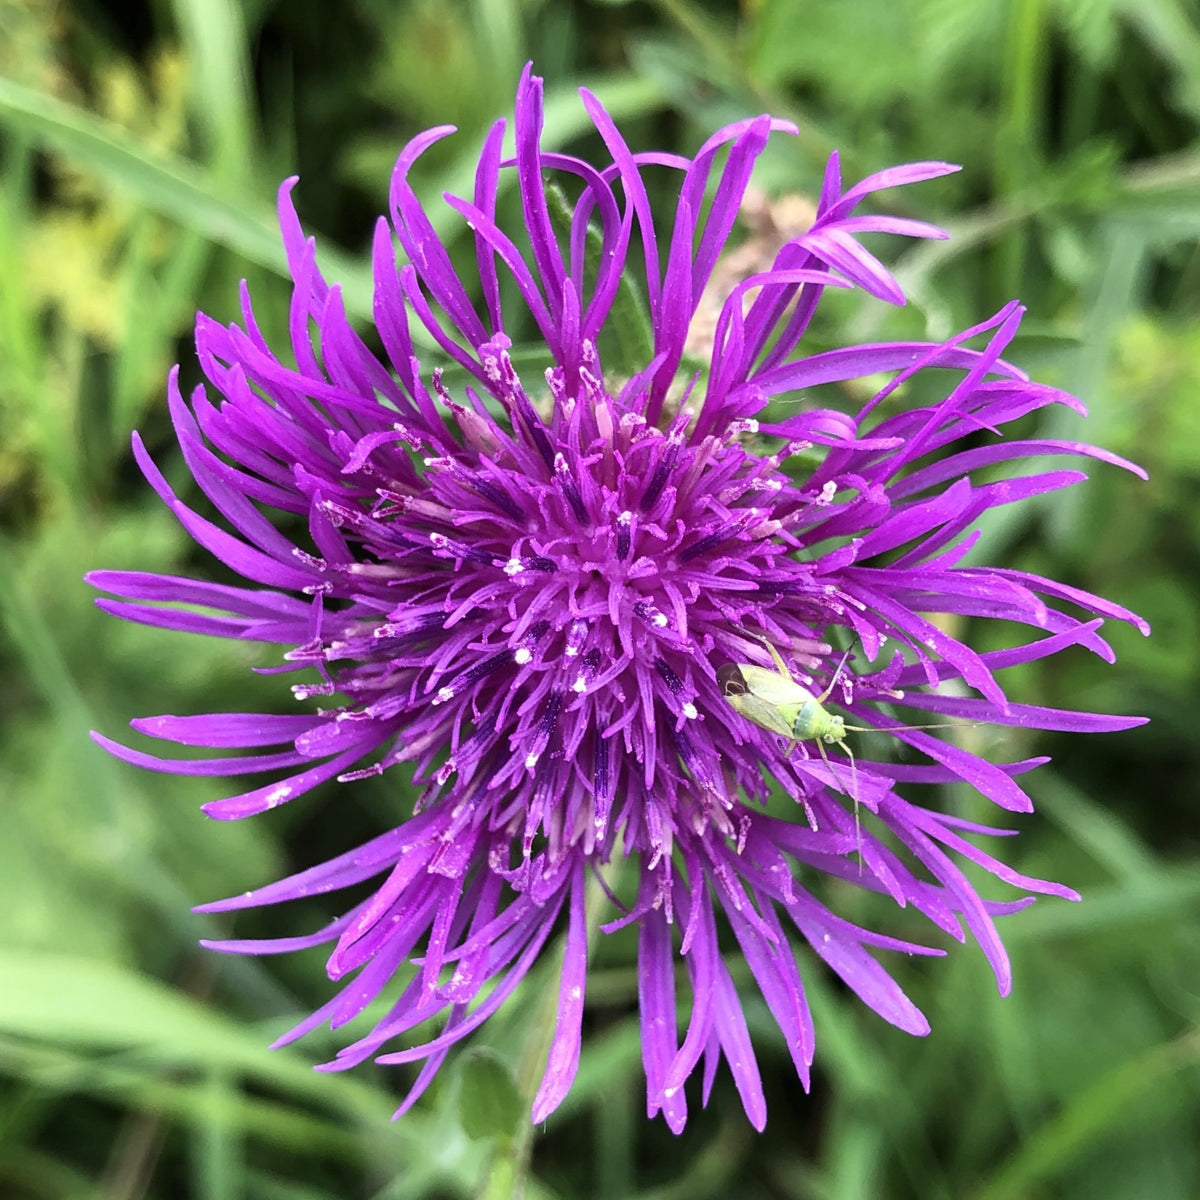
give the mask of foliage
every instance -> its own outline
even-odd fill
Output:
[[[1197,812],[1200,745],[1190,725],[1198,690],[1200,301],[1200,24],[1185,0],[987,0],[842,0],[550,4],[549,0],[353,1],[332,10],[314,0],[172,0],[122,18],[90,0],[0,0],[0,608],[2,665],[0,907],[0,1193],[17,1197],[498,1197],[524,1172],[528,1197],[983,1198],[1189,1196],[1200,1190],[1200,884]],[[1146,729],[1108,738],[1039,740],[1056,762],[1031,783],[1042,815],[1023,824],[1024,870],[1077,885],[1085,903],[1045,902],[1006,922],[1017,984],[1001,1001],[980,958],[962,954],[926,978],[920,961],[900,968],[935,1032],[914,1042],[853,1005],[817,970],[806,971],[822,1050],[812,1096],[802,1095],[766,1010],[748,1006],[772,1113],[762,1138],[749,1134],[728,1078],[679,1140],[642,1118],[631,942],[601,941],[582,1069],[567,1104],[535,1138],[506,1118],[527,1079],[526,1029],[540,1019],[537,977],[412,1114],[389,1126],[396,1081],[384,1072],[312,1076],[321,1038],[272,1053],[265,1044],[326,995],[318,958],[218,961],[195,946],[219,926],[187,909],[355,844],[408,802],[391,778],[259,822],[216,826],[198,817],[204,782],[142,775],[109,760],[85,738],[91,726],[116,736],[136,713],[251,708],[243,657],[222,643],[117,624],[96,612],[79,577],[100,565],[169,572],[191,552],[132,467],[126,435],[136,425],[161,461],[170,461],[162,382],[172,361],[195,383],[186,340],[195,308],[232,317],[238,278],[250,277],[269,339],[286,329],[287,292],[271,208],[277,180],[299,170],[298,202],[330,278],[344,279],[352,312],[370,312],[365,249],[399,145],[421,126],[453,120],[463,131],[423,162],[425,191],[461,190],[483,128],[508,109],[525,58],[548,77],[547,140],[567,148],[585,134],[573,87],[592,85],[635,143],[692,150],[717,123],[763,109],[797,120],[802,136],[773,150],[760,181],[771,192],[813,192],[827,151],[840,146],[847,179],[897,161],[945,157],[967,169],[921,195],[954,240],[908,249],[897,269],[918,303],[898,313],[848,305],[840,314],[856,337],[943,336],[1019,294],[1032,312],[1012,358],[1089,401],[1091,422],[1039,432],[1096,441],[1151,468],[1147,487],[1098,468],[1086,489],[988,526],[986,556],[1055,575],[1139,609],[1158,630],[1149,643],[1113,628],[1119,663],[1101,670],[1083,656],[1019,676],[1018,700],[1153,716]]]

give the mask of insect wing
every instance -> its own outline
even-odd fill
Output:
[[[791,720],[803,704],[814,698],[810,691],[794,681],[772,670],[747,664],[740,664],[739,669],[751,694],[767,703],[786,710]]]
[[[726,695],[727,702],[745,719],[766,730],[787,738],[793,738],[792,723],[794,719],[778,706],[771,704],[752,694]]]

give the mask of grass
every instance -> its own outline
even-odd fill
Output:
[[[802,134],[765,161],[764,187],[812,192],[829,149],[840,147],[847,177],[911,158],[955,159],[966,169],[922,194],[923,216],[949,226],[954,240],[908,249],[897,270],[916,302],[903,312],[846,311],[854,336],[940,336],[1020,295],[1031,311],[1013,357],[1089,401],[1091,421],[1041,432],[1096,441],[1151,468],[1145,487],[1102,468],[1070,502],[1028,506],[987,530],[987,556],[1055,575],[1139,609],[1157,629],[1151,642],[1114,631],[1119,664],[1099,670],[1082,656],[1019,677],[1020,699],[1152,716],[1152,725],[1120,736],[1039,741],[1056,762],[1032,783],[1041,814],[1023,827],[1020,868],[1079,887],[1083,905],[1049,901],[1006,921],[1017,986],[1001,1001],[978,955],[900,964],[896,971],[935,1027],[921,1042],[881,1025],[807,963],[819,1038],[818,1077],[805,1097],[762,1004],[747,1005],[772,1113],[764,1136],[749,1133],[728,1077],[679,1139],[643,1118],[634,966],[623,942],[600,950],[582,1069],[567,1105],[533,1138],[528,1197],[847,1200],[1186,1197],[1200,1193],[1200,889],[1197,592],[1200,588],[1200,339],[1200,22],[1184,0],[1082,5],[1039,0],[971,5],[889,0],[540,4],[527,0],[355,0],[340,10],[266,0],[174,0],[125,23],[85,0],[0,0],[0,664],[0,788],[6,798],[0,876],[0,1194],[22,1198],[437,1198],[482,1195],[510,1143],[509,1068],[541,999],[530,986],[449,1067],[414,1112],[390,1125],[399,1083],[382,1069],[319,1077],[308,1069],[335,1046],[320,1036],[275,1053],[266,1044],[327,995],[318,958],[224,960],[196,948],[218,925],[188,910],[375,832],[397,805],[394,783],[231,828],[199,819],[203,782],[142,774],[106,758],[85,737],[89,727],[117,736],[135,714],[253,705],[248,651],[116,623],[94,610],[80,577],[97,566],[177,572],[190,564],[190,546],[147,496],[127,449],[133,426],[171,464],[162,382],[177,359],[188,387],[199,379],[186,342],[195,308],[232,320],[238,279],[248,277],[269,338],[286,329],[288,287],[272,213],[278,180],[300,171],[299,208],[355,318],[370,318],[368,239],[400,144],[422,126],[454,120],[463,132],[422,165],[424,194],[465,187],[481,131],[509,110],[520,65],[531,56],[548,78],[547,141],[569,149],[588,144],[574,86],[596,87],[634,144],[692,151],[716,123],[767,108],[798,123]]]

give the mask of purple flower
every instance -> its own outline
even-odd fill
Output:
[[[372,882],[375,890],[318,933],[273,941],[226,941],[215,948],[254,955],[329,944],[328,974],[343,990],[280,1041],[349,1021],[386,990],[388,1012],[324,1070],[363,1062],[423,1063],[403,1108],[428,1085],[450,1049],[507,1001],[562,922],[566,939],[556,1028],[532,1119],[542,1121],[567,1094],[579,1061],[589,936],[584,887],[615,859],[630,862],[603,930],[635,923],[647,1105],[678,1132],[687,1120],[684,1084],[703,1056],[704,1097],[724,1056],[754,1127],[765,1124],[764,1098],[742,1007],[717,942],[721,911],[807,1087],[815,1037],[792,944],[803,940],[881,1017],[919,1036],[929,1025],[872,952],[944,953],[850,924],[817,898],[821,874],[890,897],[959,941],[972,934],[1007,993],[1011,973],[993,918],[1069,888],[1018,874],[964,836],[1005,834],[903,799],[903,787],[965,781],[1005,811],[1032,809],[1015,778],[1044,759],[998,764],[912,724],[946,721],[1087,732],[1125,729],[1139,721],[1009,703],[997,673],[1078,644],[1111,661],[1099,628],[1107,616],[1145,627],[1134,614],[1074,588],[1016,570],[963,565],[987,510],[1076,484],[1086,476],[1051,459],[1088,457],[1138,470],[1107,452],[1073,442],[1003,438],[1003,427],[1047,405],[1083,406],[1002,360],[1022,313],[1016,304],[945,342],[858,345],[804,356],[797,349],[825,287],[854,287],[898,305],[904,294],[858,235],[945,236],[917,220],[853,214],[871,192],[935,178],[955,168],[926,162],[885,170],[843,191],[836,157],[829,162],[812,227],[787,241],[759,272],[726,283],[704,362],[683,358],[694,313],[710,302],[755,159],[786,123],[763,116],[720,129],[692,159],[632,152],[594,95],[580,93],[611,160],[601,166],[541,149],[542,82],[526,71],[516,99],[514,160],[503,160],[504,121],[484,141],[472,198],[444,197],[470,231],[475,260],[467,277],[408,183],[413,163],[450,128],[424,132],[403,149],[374,242],[374,314],[382,361],[349,326],[339,288],[322,278],[283,185],[278,209],[293,282],[290,366],[266,345],[244,293],[242,326],[197,318],[197,357],[221,404],[198,387],[186,403],[172,375],[168,400],[184,459],[225,524],[201,517],[176,496],[135,435],[133,452],[151,484],[195,540],[252,586],[108,570],[91,575],[105,610],[145,624],[286,646],[284,670],[305,671],[292,713],[144,717],[133,728],[184,746],[250,751],[223,758],[161,759],[96,738],[121,759],[155,770],[206,775],[269,773],[270,782],[204,806],[218,820],[258,815],[327,783],[400,770],[425,787],[412,815],[370,842],[279,882],[201,908],[210,913],[257,907]],[[899,764],[778,736],[738,715],[716,682],[722,665],[772,666],[767,642],[831,709],[920,753]],[[1010,649],[978,653],[953,634],[966,618],[992,619],[1028,633]],[[982,900],[957,863],[967,859],[1027,895],[1005,904]],[[666,173],[679,192],[673,223],[655,224],[642,174]],[[870,378],[876,391],[855,413],[821,405],[822,386]],[[502,177],[515,169],[523,220],[501,229],[496,210]],[[518,373],[509,336],[536,327],[538,354]],[[634,291],[644,294],[645,354],[622,364],[637,323]],[[690,1015],[679,1037],[676,965],[690,980]],[[440,1033],[414,1046],[408,1032],[441,1015]],[[901,388],[916,379],[929,402],[905,401]],[[791,801],[767,807],[769,778]]]

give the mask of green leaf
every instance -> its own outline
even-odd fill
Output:
[[[480,1050],[465,1054],[460,1068],[459,1091],[459,1115],[463,1130],[471,1139],[477,1141],[489,1138],[510,1139],[520,1119],[525,1115],[523,1102],[510,1069],[499,1057],[488,1051]]]

